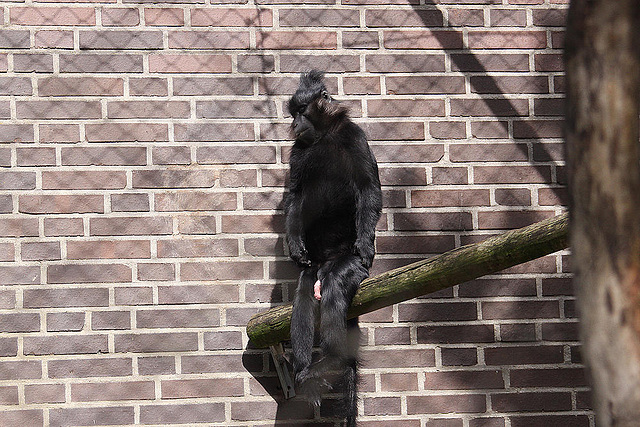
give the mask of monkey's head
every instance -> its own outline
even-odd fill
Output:
[[[288,103],[288,110],[293,118],[292,127],[296,140],[304,145],[310,145],[317,141],[346,116],[346,109],[335,104],[328,92],[323,82],[324,74],[316,69],[301,75],[298,88]]]

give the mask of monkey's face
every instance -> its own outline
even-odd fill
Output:
[[[323,89],[318,93],[310,94],[304,91],[297,91],[288,103],[289,111],[293,118],[292,125],[292,130],[297,141],[304,143],[306,145],[313,143],[322,132],[323,124],[323,116],[325,116],[326,104],[332,101],[327,91]]]

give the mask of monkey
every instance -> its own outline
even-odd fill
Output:
[[[301,74],[298,88],[286,105],[293,119],[291,127],[295,139],[291,150],[289,187],[285,200],[285,225],[289,255],[302,269],[295,293],[291,323],[291,339],[295,382],[300,391],[312,404],[320,405],[322,394],[333,388],[327,378],[331,372],[337,372],[342,390],[341,413],[348,427],[356,426],[357,411],[358,355],[360,332],[357,318],[347,319],[347,311],[360,284],[367,277],[375,255],[375,229],[382,211],[382,197],[377,163],[363,130],[349,118],[347,109],[333,100],[324,83],[324,73],[315,70]],[[316,324],[319,330],[321,355],[315,361],[312,354]]]

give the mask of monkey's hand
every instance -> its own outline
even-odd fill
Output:
[[[353,253],[359,256],[361,260],[363,266],[368,269],[371,267],[375,253],[374,246],[372,242],[365,242],[358,239],[355,243],[353,249]]]
[[[291,259],[295,261],[299,265],[305,267],[310,266],[311,264],[308,253],[304,245],[301,241],[297,242],[289,242],[289,250]]]

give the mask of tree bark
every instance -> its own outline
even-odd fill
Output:
[[[638,128],[640,81],[640,2],[636,0],[571,0],[565,50],[567,88],[566,139],[570,194],[570,222],[575,288],[578,296],[584,357],[593,386],[597,425],[601,427],[637,426],[640,421],[640,216],[640,165]]]
[[[383,307],[459,284],[472,279],[532,260],[567,247],[568,241],[568,216],[564,214],[520,229],[510,231],[498,236],[492,237],[482,242],[458,248],[437,256],[386,272],[363,281],[348,311],[348,317],[352,318]],[[291,305],[284,305],[259,313],[251,318],[247,325],[247,332],[254,347],[266,347],[289,338]]]

